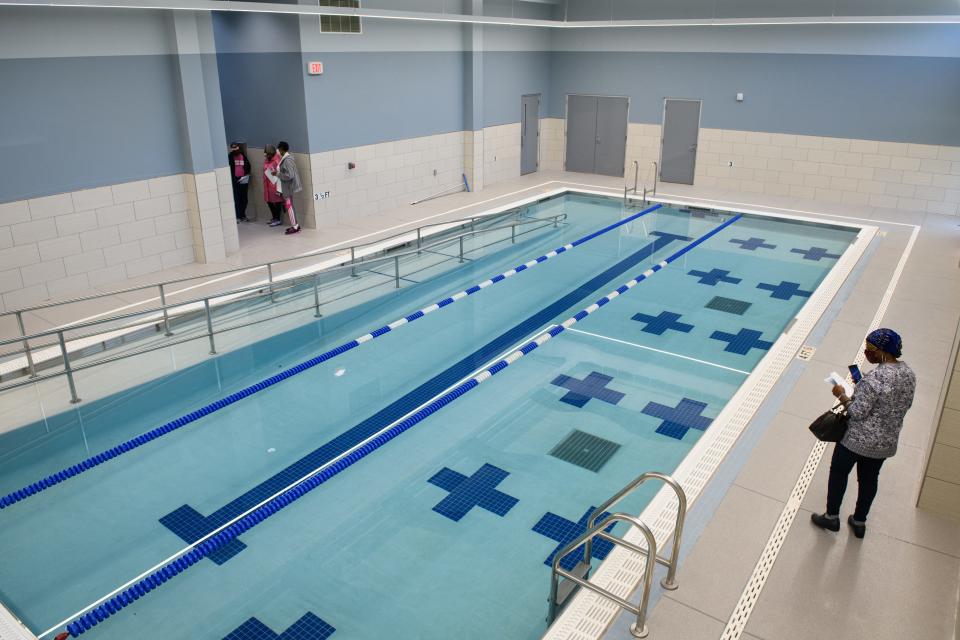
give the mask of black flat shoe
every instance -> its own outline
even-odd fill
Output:
[[[817,527],[834,532],[840,531],[839,517],[830,518],[825,515],[827,514],[811,514],[811,520]]]
[[[855,536],[860,539],[864,538],[866,529],[865,524],[859,524],[855,522],[853,515],[849,515],[847,522],[851,528]]]

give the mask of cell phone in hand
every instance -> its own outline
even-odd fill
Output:
[[[863,376],[858,366],[854,364],[848,366],[852,379],[855,384],[860,382]]]

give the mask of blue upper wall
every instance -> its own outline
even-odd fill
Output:
[[[27,59],[0,59],[0,86],[4,95],[0,101],[0,202],[16,200],[185,172],[187,165],[181,140],[176,56],[165,55],[144,55]]]
[[[315,152],[464,130],[464,67],[462,52],[344,52],[304,53],[300,70],[304,69],[308,60],[321,60],[324,64],[323,76],[306,77],[304,89],[309,121],[310,151]]]
[[[276,144],[280,140],[286,140],[294,152],[309,152],[302,66],[300,53],[273,52],[260,54],[232,53],[217,55],[225,131],[228,139],[242,141],[254,147],[262,147],[268,143]]]
[[[631,121],[659,123],[663,96],[704,99],[703,126],[721,128],[937,144],[960,145],[960,27],[948,25],[826,26],[559,30],[487,26],[482,28],[482,122],[486,127],[519,121],[521,94],[542,93],[542,114],[563,118],[567,93],[596,93],[631,96]],[[194,54],[178,50],[171,37],[169,11],[0,8],[0,202],[189,171],[192,165],[185,132],[183,111],[177,57]],[[215,124],[222,113],[227,136],[258,146],[285,138],[296,151],[321,151],[464,129],[471,30],[463,25],[366,19],[361,35],[320,34],[318,18],[255,13],[214,13],[215,45],[198,52],[214,165],[221,165],[225,140]],[[324,61],[324,76],[305,76],[306,60]],[[678,8],[672,0],[655,0],[663,10]],[[488,2],[490,11],[505,10],[506,2]],[[42,172],[25,158],[42,157]],[[733,100],[738,91],[747,95],[743,104]],[[597,7],[585,0],[577,5],[584,10]],[[713,0],[684,0],[692,6]]]
[[[551,53],[544,51],[526,52],[508,51],[484,52],[483,68],[484,74],[484,122],[486,127],[519,122],[521,118],[521,96],[525,94],[542,94],[541,104],[545,104],[548,98],[551,62]]]
[[[703,99],[702,127],[960,146],[960,59],[915,57],[634,52],[555,52],[551,62],[549,112],[552,117],[565,118],[565,97],[569,92],[630,96],[630,121],[641,123],[661,123],[663,97]],[[737,92],[746,94],[741,104],[734,99]]]

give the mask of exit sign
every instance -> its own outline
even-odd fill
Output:
[[[323,62],[308,62],[308,75],[321,75],[323,72]]]

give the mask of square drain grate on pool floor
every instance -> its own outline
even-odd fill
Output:
[[[738,315],[742,315],[748,310],[752,303],[720,296],[716,296],[705,305],[708,308]]]
[[[621,446],[616,443],[579,430],[574,430],[550,451],[549,455],[594,472],[599,471]]]

